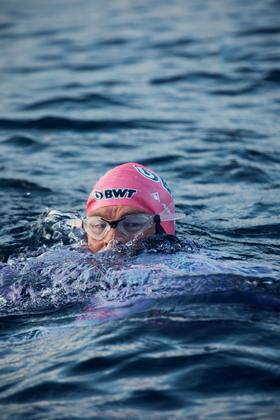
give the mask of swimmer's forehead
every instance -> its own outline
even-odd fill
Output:
[[[144,211],[138,208],[133,207],[129,206],[105,206],[107,207],[103,207],[96,209],[98,210],[92,210],[89,215],[89,217],[92,216],[98,216],[110,220],[118,219],[126,215],[140,213],[145,213]]]

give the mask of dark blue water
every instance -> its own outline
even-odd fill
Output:
[[[1,248],[0,253],[0,392],[1,418],[57,419],[116,418],[228,418],[249,419],[278,418],[280,386],[280,263],[280,202],[279,112],[280,56],[280,4],[278,0],[249,1],[128,1],[2,0],[0,7],[0,151]],[[164,177],[173,191],[177,207],[187,215],[176,227],[181,243],[155,240],[124,247],[114,252],[92,255],[81,247],[81,232],[72,232],[65,222],[71,215],[84,212],[84,203],[93,184],[107,169],[126,161],[135,161],[151,167]]]

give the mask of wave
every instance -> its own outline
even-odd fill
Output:
[[[163,41],[157,42],[152,44],[152,45],[154,48],[163,49],[167,49],[176,47],[180,46],[188,46],[195,43],[199,43],[198,42],[196,39],[188,37],[180,37],[182,38],[177,38],[173,40]]]
[[[254,93],[256,93],[256,90],[263,88],[263,83],[266,82],[277,83],[277,85],[280,81],[280,69],[272,69],[267,73],[257,80],[257,81],[242,88],[230,89],[226,89],[222,88],[222,89],[211,90],[211,94],[219,95],[223,95],[236,96]]]
[[[155,78],[150,81],[151,84],[156,85],[174,83],[184,81],[189,81],[191,82],[197,80],[214,80],[218,82],[225,83],[229,83],[235,82],[235,80],[221,73],[208,72],[204,71],[206,72],[200,71],[202,72],[193,72],[165,77]]]
[[[34,74],[44,72],[44,73],[52,71],[56,69],[57,67],[58,66],[50,65],[35,65],[31,66],[27,66],[13,67],[8,67],[4,70],[10,74],[19,75],[26,74],[26,75],[30,74]]]
[[[221,168],[221,174],[225,179],[230,180],[245,182],[252,183],[269,183],[271,179],[264,169],[259,168],[261,167],[250,165],[239,165],[235,167],[234,162],[232,167],[227,168],[227,166]]]
[[[276,306],[280,306],[279,281],[279,273],[271,267],[250,262],[223,260],[209,254],[188,239],[172,237],[165,235],[123,245],[109,252],[93,254],[80,244],[81,236],[75,235],[65,221],[70,215],[52,211],[33,228],[33,235],[43,236],[38,242],[45,244],[34,251],[27,250],[18,257],[10,257],[9,262],[0,264],[0,311],[3,316],[20,313],[28,313],[63,308],[73,304],[86,305],[84,319],[96,318],[97,311],[104,316],[103,311],[113,317],[131,313],[129,307],[134,306],[133,312],[139,312],[157,304],[158,299],[175,298],[183,298],[185,303],[225,303],[232,302]],[[30,241],[34,243],[34,237],[30,234]]]
[[[3,144],[11,145],[13,146],[26,148],[24,147],[31,147],[36,149],[34,150],[38,150],[39,147],[41,149],[47,146],[45,145],[44,145],[38,141],[34,138],[29,136],[17,135],[13,135],[13,136],[6,138],[0,142]]]
[[[105,39],[103,40],[98,42],[98,45],[105,46],[107,46],[124,45],[129,43],[129,39],[128,38],[124,38],[117,37],[113,38]]]
[[[280,82],[280,69],[271,69],[264,78],[263,80],[266,81],[275,83],[279,84]]]
[[[248,129],[242,129],[236,128],[238,129],[216,128],[211,128],[204,131],[207,138],[207,143],[208,141],[221,142],[227,142],[225,141],[231,142],[236,141],[234,142],[250,139],[256,140],[257,139],[261,139],[267,136],[266,135],[265,133],[260,133],[256,131]]]
[[[271,35],[275,35],[280,34],[280,30],[279,27],[268,26],[266,27],[261,27],[248,30],[245,30],[237,32],[237,36],[249,36],[262,35],[266,35],[270,36]]]
[[[163,156],[156,156],[148,158],[145,158],[141,159],[141,163],[146,166],[151,166],[159,164],[169,164],[169,163],[173,164],[182,158],[178,153],[178,155],[170,153],[170,154]]]
[[[229,89],[221,89],[211,90],[210,94],[216,95],[235,96],[245,95],[247,94],[254,93],[260,86],[260,84],[258,83],[254,83],[252,84],[247,86],[243,88]]]
[[[87,72],[100,71],[108,68],[112,66],[105,64],[67,64],[63,66],[71,71],[79,73],[80,72]]]
[[[66,97],[68,96],[61,97],[57,97],[35,102],[31,104],[22,106],[22,109],[27,111],[34,110],[49,109],[53,107],[61,106],[63,107],[71,105],[75,105],[82,106],[82,105],[89,106],[93,106],[97,108],[108,106],[128,106],[124,102],[113,98],[109,96],[98,94],[88,94],[78,97]]]
[[[274,238],[280,239],[280,223],[268,223],[264,224],[260,224],[252,226],[235,228],[230,231],[231,234],[235,236],[250,237],[263,237],[267,238],[276,239]]]
[[[191,73],[181,74],[166,77],[155,78],[149,81],[153,85],[170,84],[180,82],[190,82],[202,80],[213,80],[218,82],[216,83],[227,84],[240,84],[240,79],[235,78],[231,78],[221,73],[201,72],[195,72]],[[243,87],[233,87],[229,89],[223,88],[216,89],[210,91],[211,94],[222,95],[226,95],[235,96],[254,93],[258,89],[262,88],[264,82],[279,83],[280,81],[280,69],[272,69],[267,73],[261,77],[257,80]]]
[[[9,22],[0,22],[0,31],[4,31],[8,29],[11,29],[14,25],[13,23]]]
[[[67,397],[70,393],[73,395],[77,395],[81,394],[84,395],[85,391],[83,387],[79,382],[75,383],[61,383],[49,380],[51,381],[41,381],[39,384],[31,386],[26,386],[25,389],[16,392],[12,395],[8,397],[0,399],[4,403],[26,403],[36,402],[42,400],[46,398],[50,401],[55,400],[59,400],[63,397]]]
[[[0,178],[0,188],[5,189],[11,189],[29,191],[51,192],[53,191],[50,188],[42,186],[36,183],[26,180],[22,179],[6,178]]]
[[[201,177],[200,175],[201,181],[205,184],[216,182],[222,177],[222,183],[237,182],[269,184],[271,180],[269,175],[264,169],[259,166],[255,164],[244,162],[238,159],[233,158],[225,160],[223,163],[213,165],[215,164],[204,165],[203,170],[204,172],[200,171]]]
[[[254,161],[260,163],[262,166],[265,162],[270,163],[280,163],[280,157],[278,157],[278,155],[273,152],[269,153],[268,149],[267,151],[259,150],[251,148],[248,147],[238,151],[238,155],[243,158],[247,159],[250,161]]]
[[[156,129],[162,126],[169,125],[191,125],[195,121],[186,119],[182,120],[172,120],[164,119],[160,120],[152,119],[142,119],[120,120],[107,119],[107,120],[81,120],[76,119],[52,116],[46,116],[35,119],[6,119],[4,118],[0,119],[0,129],[10,130],[25,129],[48,130],[59,130],[88,131],[106,131],[128,129],[137,129],[141,128]]]

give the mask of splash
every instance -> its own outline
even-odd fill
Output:
[[[192,303],[199,300],[210,302],[221,300],[228,301],[230,295],[232,300],[258,304],[280,304],[279,273],[277,269],[254,264],[250,262],[226,260],[198,246],[187,238],[176,238],[170,235],[157,236],[141,241],[128,243],[108,252],[93,254],[89,252],[83,241],[83,232],[70,229],[66,222],[73,217],[72,213],[62,213],[52,210],[38,219],[31,228],[29,246],[18,255],[10,257],[7,263],[0,263],[0,316],[48,311],[66,308],[72,305],[83,305],[87,317],[98,312],[118,316],[120,308],[127,308],[125,313],[142,310],[163,299],[184,298],[185,302]]]

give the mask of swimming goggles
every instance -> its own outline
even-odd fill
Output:
[[[134,238],[148,229],[155,224],[155,233],[160,234],[165,233],[160,224],[161,221],[171,221],[180,219],[186,215],[179,213],[175,213],[165,216],[162,214],[150,215],[143,213],[134,213],[126,215],[120,219],[116,220],[108,220],[98,216],[91,216],[87,218],[79,219],[71,219],[66,223],[72,227],[81,228],[90,236],[97,240],[102,240],[107,234],[111,228],[116,229],[125,236],[129,238]]]

